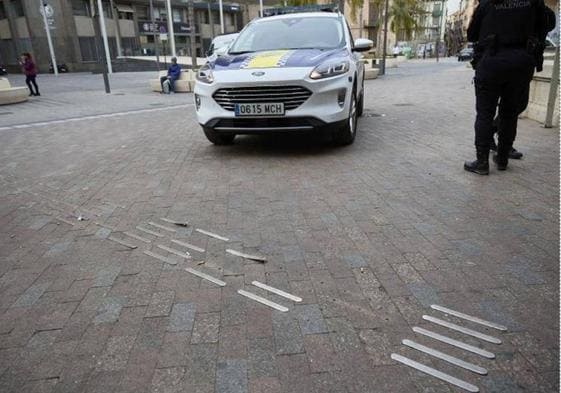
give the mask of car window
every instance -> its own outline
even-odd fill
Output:
[[[259,22],[248,25],[242,32],[230,50],[230,53],[285,49],[299,49],[306,48],[329,49],[342,47],[345,43],[345,37],[342,24],[340,20],[335,18],[317,17],[304,18],[300,17],[298,18],[287,18],[267,20],[260,20]]]

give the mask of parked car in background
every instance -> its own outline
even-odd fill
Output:
[[[0,75],[7,75],[8,73],[6,69],[3,65],[0,65]]]
[[[458,53],[458,61],[471,61],[473,57],[474,49],[471,47],[467,47],[463,49]]]
[[[397,43],[400,49],[400,53],[402,56],[406,56],[408,58],[412,57],[411,56],[412,49],[410,45],[407,41],[401,41]]]
[[[194,94],[197,119],[209,141],[218,145],[230,144],[238,134],[260,134],[268,132],[300,132],[325,130],[333,134],[336,142],[341,145],[350,144],[354,141],[357,128],[357,118],[362,114],[364,102],[364,66],[360,52],[372,49],[373,42],[367,39],[352,40],[350,29],[343,15],[338,12],[305,12],[260,18],[249,23],[225,54],[206,64],[197,73]]]
[[[226,53],[229,47],[235,40],[238,37],[239,33],[234,33],[232,34],[221,35],[214,38],[206,54],[210,61],[216,59],[216,57],[222,55]]]

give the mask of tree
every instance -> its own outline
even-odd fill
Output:
[[[391,31],[397,34],[404,33],[402,38],[409,40],[417,26],[417,20],[416,16],[420,13],[420,9],[417,4],[416,0],[392,0],[390,5],[389,16],[391,18],[390,27]]]

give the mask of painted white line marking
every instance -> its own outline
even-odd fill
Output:
[[[302,298],[293,295],[276,288],[267,285],[257,281],[253,281],[252,284],[253,285],[257,287],[261,288],[270,292],[286,298],[291,300],[295,302],[301,302]]]
[[[171,242],[179,245],[190,249],[204,254],[205,250],[201,248],[196,246],[189,243],[183,242],[178,240],[172,239]]]
[[[186,268],[185,270],[190,273],[204,279],[214,283],[220,286],[226,286],[225,282],[215,278],[202,272],[190,268]]]
[[[162,234],[158,233],[142,227],[138,226],[137,225],[136,229],[148,234],[161,238],[164,237]]]
[[[175,229],[164,226],[153,222],[148,222],[148,224],[155,227],[166,231],[175,233],[176,231]]]
[[[476,386],[447,374],[435,369],[402,356],[394,353],[390,354],[392,359],[405,365],[444,381],[461,388],[469,392],[475,393],[479,393],[479,388]]]
[[[123,234],[130,237],[143,242],[147,243],[151,243],[151,240],[147,239],[132,233],[128,232],[123,232]]]
[[[44,126],[54,124],[60,124],[73,121],[93,120],[94,119],[120,116],[132,114],[145,113],[164,111],[169,110],[176,109],[193,106],[193,104],[182,104],[178,105],[168,106],[157,108],[150,108],[118,112],[105,114],[93,115],[48,121],[32,123],[27,123],[23,124],[0,127],[0,131],[4,130],[28,128],[36,126]]]
[[[230,240],[229,239],[225,237],[209,232],[205,230],[199,229],[197,227],[196,231],[202,234],[215,238],[219,240],[226,241],[226,242]]]
[[[75,226],[75,224],[65,219],[61,218],[58,218],[57,216],[56,220],[57,220],[72,226]]]
[[[157,247],[171,253],[186,259],[191,259],[191,257],[189,253],[188,252],[184,252],[162,245],[157,245]]]
[[[188,227],[190,225],[186,222],[182,222],[166,218],[160,218],[160,220],[176,225],[184,227]]]
[[[471,371],[481,375],[487,375],[488,371],[484,368],[462,360],[439,351],[425,346],[417,343],[413,341],[405,339],[401,342],[405,345],[409,347],[447,362],[460,367]]]
[[[422,318],[437,325],[445,327],[479,339],[485,341],[496,344],[501,344],[502,342],[501,340],[495,337],[481,333],[477,331],[454,324],[444,320],[427,315],[423,315]]]
[[[175,265],[178,263],[175,261],[158,254],[154,253],[150,251],[144,251],[144,254],[148,255],[161,261],[167,263],[171,265]]]
[[[253,255],[247,254],[231,249],[227,249],[226,252],[232,255],[241,257],[247,259],[256,261],[261,262],[266,262],[266,258],[264,257]]]
[[[107,238],[112,241],[122,245],[131,249],[136,249],[137,247],[136,245],[132,245],[132,244],[126,242],[111,236]]]
[[[489,327],[502,331],[506,331],[508,330],[506,326],[496,323],[484,320],[480,318],[459,312],[445,307],[433,304],[431,307],[433,309],[442,312],[446,314],[452,315],[457,317],[463,319],[476,323]]]
[[[110,229],[112,231],[116,231],[116,228],[108,225],[97,222],[94,222],[95,225],[108,229]]]
[[[419,327],[413,327],[413,331],[415,332],[445,343],[465,350],[479,355],[486,358],[491,359],[495,359],[495,354],[474,346],[465,343],[433,332]]]
[[[241,295],[268,306],[282,312],[287,312],[289,309],[286,307],[273,302],[269,300],[249,292],[240,289],[240,290],[236,291]]]

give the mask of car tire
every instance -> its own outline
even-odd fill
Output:
[[[349,112],[349,116],[344,126],[341,127],[336,133],[334,137],[335,144],[343,146],[352,144],[355,140],[357,124],[358,115],[356,93],[356,89],[354,89],[351,96],[351,100]]]
[[[236,135],[234,134],[224,134],[218,133],[212,129],[211,128],[203,127],[203,132],[204,130],[205,135],[210,142],[216,145],[228,145],[232,144],[234,140]]]

